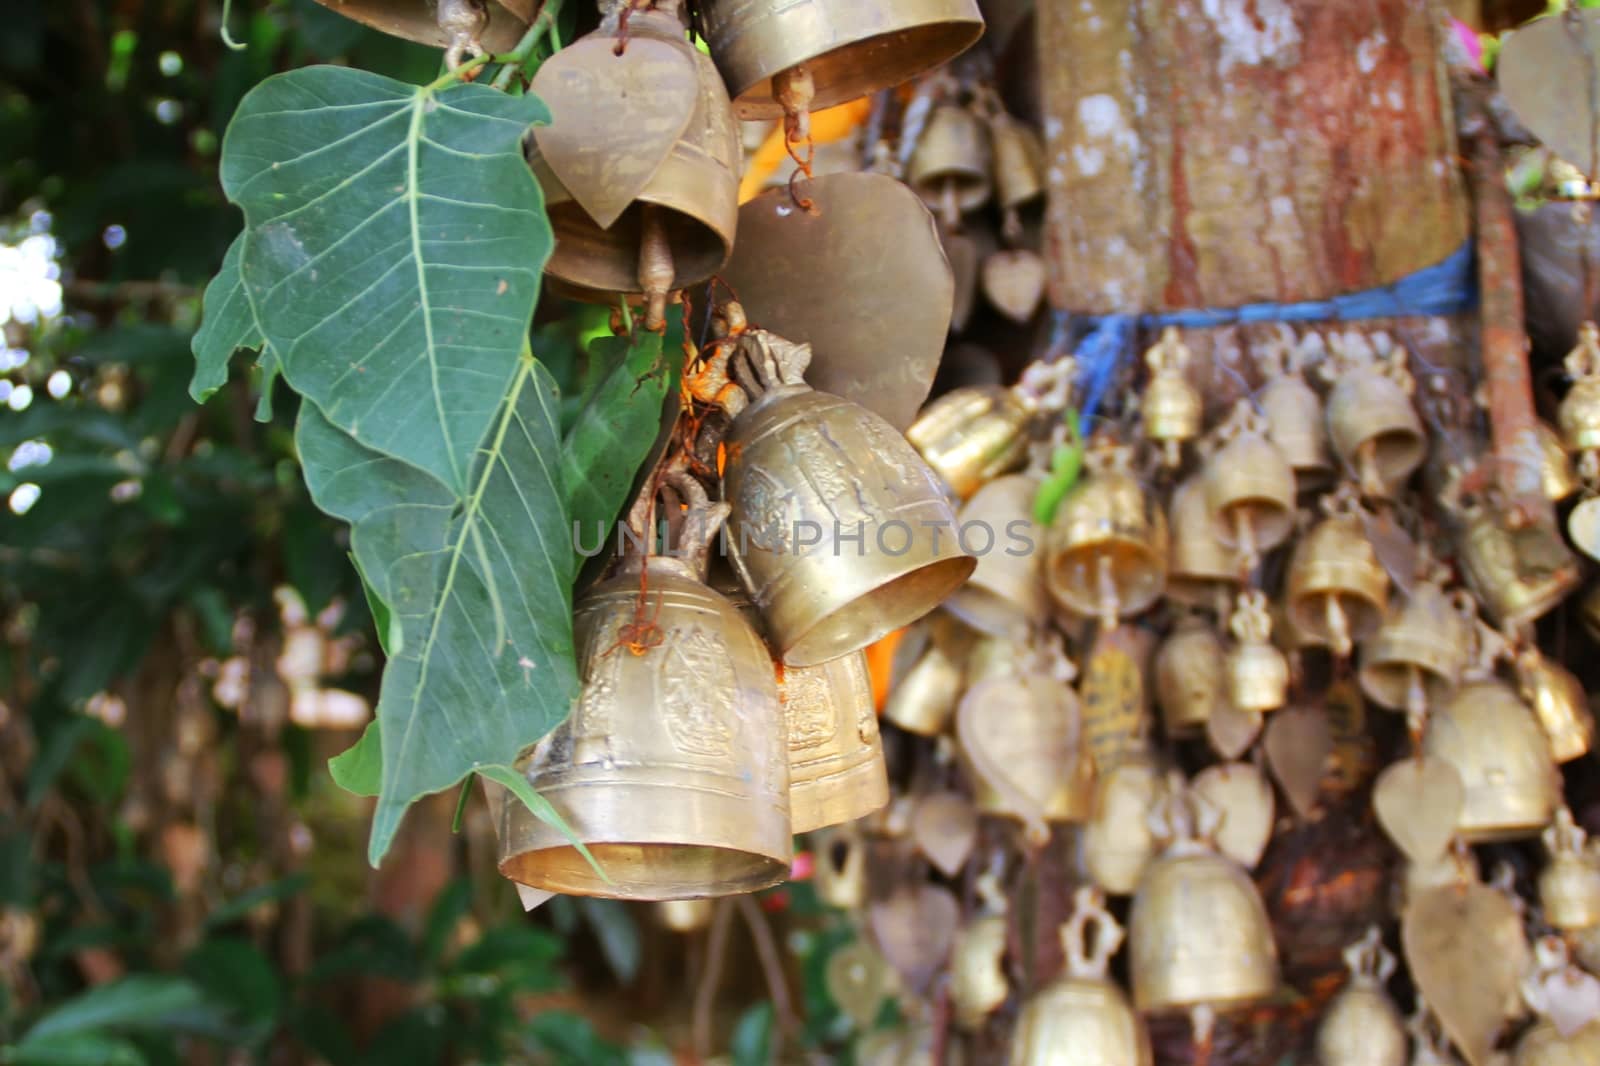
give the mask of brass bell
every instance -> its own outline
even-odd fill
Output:
[[[938,479],[901,435],[881,417],[858,405],[808,388],[802,379],[812,351],[752,328],[738,339],[739,382],[752,399],[734,418],[725,442],[724,496],[732,506],[727,539],[732,560],[787,666],[810,666],[852,653],[928,613],[966,581],[977,562],[959,548],[954,513]]]
[[[1580,328],[1577,346],[1565,357],[1565,368],[1574,382],[1558,408],[1558,423],[1565,445],[1575,453],[1600,451],[1600,331],[1593,322],[1584,322]]]
[[[943,733],[955,711],[962,690],[963,668],[936,642],[932,642],[905,675],[890,691],[884,710],[884,717],[901,729],[922,736],[935,736]]]
[[[949,230],[959,229],[961,215],[974,211],[988,202],[992,192],[990,165],[991,146],[982,121],[971,109],[953,104],[940,104],[933,108],[909,161],[906,181]]]
[[[1122,989],[1108,976],[1109,962],[1123,943],[1124,931],[1104,905],[1104,898],[1092,888],[1082,887],[1075,891],[1072,919],[1059,930],[1066,960],[1066,973],[1027,1001],[1017,1022],[1010,1057],[1010,1066],[1076,1066],[1092,1063],[1096,1066],[1151,1066],[1154,1060],[1145,1022],[1133,1011]]]
[[[960,932],[952,949],[949,964],[949,991],[954,1021],[961,1029],[973,1031],[981,1028],[991,1013],[1004,1003],[1009,993],[1009,984],[1001,965],[1007,942],[1006,899],[1000,888],[995,871],[991,870],[978,877],[977,891],[984,903],[982,912]]]
[[[1578,491],[1581,485],[1563,440],[1557,431],[1546,422],[1540,421],[1536,424],[1541,457],[1540,476],[1542,488],[1546,498],[1553,502],[1563,501]]]
[[[545,269],[552,277],[586,290],[645,294],[649,304],[647,322],[655,329],[662,320],[667,293],[703,281],[721,268],[730,256],[737,222],[740,149],[737,126],[722,81],[710,60],[689,43],[680,11],[682,0],[660,0],[642,11],[615,3],[597,30],[558,52],[539,68],[531,88],[552,107],[553,123],[533,128],[528,159],[541,186],[557,245]],[[629,10],[625,49],[617,26],[621,10]]]
[[[1431,576],[1417,583],[1409,599],[1392,610],[1376,632],[1363,643],[1359,679],[1363,692],[1373,701],[1390,710],[1407,711],[1425,704],[1442,705],[1454,690],[1470,653],[1472,634],[1464,607],[1471,605],[1465,592],[1452,596],[1443,589],[1440,576]]]
[[[1279,709],[1288,701],[1289,667],[1283,651],[1272,643],[1272,618],[1267,598],[1258,589],[1240,593],[1237,608],[1230,621],[1230,628],[1237,642],[1227,654],[1225,666],[1228,698],[1232,707],[1244,712],[1260,714]]]
[[[1374,356],[1345,345],[1334,346],[1334,358],[1326,367],[1332,377],[1327,406],[1327,423],[1331,442],[1345,468],[1355,473],[1365,496],[1386,499],[1425,461],[1427,450],[1427,436],[1411,398],[1413,382],[1407,369],[1405,350],[1395,346],[1386,356]]]
[[[1047,621],[1049,606],[1042,577],[1044,531],[1033,519],[1033,505],[1041,481],[1030,473],[1004,476],[984,485],[965,505],[958,515],[961,529],[975,528],[987,531],[983,541],[986,545],[968,582],[947,601],[944,609],[977,631],[999,637],[1023,635]]]
[[[1384,617],[1390,579],[1365,531],[1358,500],[1349,487],[1323,500],[1326,517],[1297,542],[1289,567],[1287,608],[1294,627],[1306,642],[1330,647],[1336,657],[1345,658],[1353,651],[1355,641],[1362,640],[1377,630]]]
[[[1141,398],[1143,424],[1146,437],[1161,448],[1164,465],[1175,468],[1181,463],[1181,445],[1197,438],[1202,430],[1203,402],[1199,392],[1187,377],[1187,368],[1192,359],[1190,351],[1180,339],[1176,327],[1166,327],[1158,343],[1146,352],[1145,357],[1151,376]]]
[[[381,32],[432,47],[448,48],[458,58],[466,53],[485,54],[509,51],[525,33],[538,7],[534,0],[492,0],[484,5],[468,0],[318,0],[323,6]]]
[[[1332,479],[1334,471],[1329,452],[1322,401],[1306,381],[1298,366],[1290,364],[1288,354],[1277,348],[1273,357],[1263,362],[1268,381],[1258,399],[1268,426],[1268,435],[1293,470],[1298,488],[1303,491],[1320,487]]]
[[[789,774],[777,691],[768,649],[735,605],[702,583],[706,555],[728,508],[706,503],[706,493],[682,466],[668,465],[666,479],[690,505],[677,556],[630,557],[621,574],[596,586],[576,605],[573,630],[584,687],[570,718],[536,745],[527,770],[528,783],[552,805],[606,873],[604,880],[565,835],[531,815],[522,803],[505,803],[501,874],[543,891],[642,900],[684,899],[751,891],[780,882],[787,876],[792,855],[788,796]],[[654,502],[646,492],[632,511],[629,524],[641,537],[653,526]]]
[[[1538,877],[1538,898],[1545,922],[1564,933],[1600,926],[1600,862],[1586,847],[1587,834],[1576,824],[1569,808],[1562,806],[1557,809],[1551,824],[1541,835],[1551,859]]]
[[[1564,1035],[1554,1022],[1546,1019],[1537,1023],[1519,1040],[1511,1066],[1589,1066],[1600,1061],[1600,1021],[1592,1021],[1571,1035]]]
[[[1020,397],[1010,388],[996,385],[955,389],[930,403],[906,432],[907,438],[958,498],[969,499],[983,484],[1022,465],[1027,456],[1027,429],[1032,413]]]
[[[1286,459],[1266,436],[1266,421],[1254,412],[1248,400],[1242,400],[1220,431],[1223,443],[1205,463],[1206,497],[1216,536],[1224,545],[1236,551],[1246,566],[1253,568],[1260,555],[1286,540],[1293,530],[1295,514],[1295,477]]]
[[[1454,696],[1442,707],[1429,715],[1421,746],[1424,753],[1449,761],[1461,777],[1465,797],[1457,826],[1458,835],[1471,844],[1536,836],[1548,825],[1559,802],[1561,787],[1548,740],[1533,713],[1509,686],[1492,675],[1492,652],[1485,647]]]
[[[1534,970],[1521,981],[1522,998],[1539,1019],[1519,1040],[1512,1060],[1513,1066],[1589,1066],[1600,1061],[1600,980],[1573,964],[1568,944],[1560,937],[1546,936],[1534,943]]]
[[[814,859],[813,883],[819,900],[826,905],[849,911],[856,911],[865,905],[867,896],[866,861],[866,846],[859,826],[852,823],[843,823],[811,837]]]
[[[1406,1066],[1408,1041],[1404,1020],[1384,988],[1396,968],[1396,958],[1383,947],[1379,928],[1373,925],[1363,938],[1345,949],[1344,956],[1350,975],[1347,983],[1325,1010],[1317,1031],[1316,1044],[1318,1066]]]
[[[1003,214],[1002,234],[1014,244],[1022,238],[1022,228],[1018,213],[1020,208],[1044,195],[1046,189],[1043,145],[1037,133],[1029,126],[1011,117],[996,101],[990,112],[989,123],[996,197]]]
[[[1259,1002],[1276,994],[1279,979],[1276,949],[1267,912],[1252,880],[1237,864],[1214,851],[1208,842],[1218,823],[1218,811],[1182,790],[1171,794],[1154,817],[1156,832],[1172,839],[1165,851],[1145,872],[1130,911],[1130,970],[1135,1007],[1146,1013],[1205,1007],[1221,1009]]]
[[[1052,597],[1064,607],[1079,614],[1099,618],[1109,629],[1119,618],[1137,614],[1153,605],[1164,591],[1168,556],[1167,520],[1152,494],[1146,492],[1132,473],[1130,450],[1102,440],[1089,450],[1086,477],[1060,505],[1047,536],[1046,583]]]
[[[1155,691],[1168,738],[1179,738],[1202,732],[1219,702],[1229,697],[1225,665],[1227,652],[1213,626],[1197,615],[1189,614],[1182,617],[1173,631],[1162,644],[1155,659]]]
[[[1198,476],[1182,483],[1173,491],[1170,507],[1170,548],[1166,595],[1169,599],[1191,606],[1212,609],[1232,601],[1240,583],[1241,561],[1236,553],[1219,538],[1211,518],[1204,477]]]
[[[1582,684],[1569,670],[1548,658],[1531,645],[1515,655],[1514,664],[1519,689],[1524,699],[1533,709],[1549,741],[1556,763],[1567,763],[1587,753],[1592,745],[1595,732],[1595,720]]]
[[[654,904],[656,916],[663,927],[674,933],[687,934],[700,931],[710,924],[714,904],[711,899],[665,900]]]
[[[1521,628],[1548,613],[1582,582],[1582,573],[1578,562],[1556,529],[1539,522],[1514,530],[1498,510],[1481,502],[1462,505],[1452,500],[1453,489],[1446,489],[1445,506],[1456,511],[1462,521],[1457,536],[1460,566],[1468,583],[1492,621],[1509,628]]]
[[[733,96],[740,119],[778,118],[786,110],[775,100],[775,90],[798,79],[811,82],[810,108],[821,110],[901,84],[959,55],[979,39],[984,23],[976,0],[884,0],[868,5],[851,0],[704,0],[698,5],[704,36]]]
[[[864,650],[816,666],[780,668],[778,687],[788,740],[792,831],[800,833],[855,820],[883,807],[889,799],[887,773]]]
[[[1148,759],[1129,759],[1113,768],[1097,780],[1092,817],[1080,838],[1082,866],[1096,886],[1109,895],[1130,895],[1136,890],[1144,871],[1156,853],[1156,841],[1148,823],[1149,816],[1166,793],[1165,779]]]

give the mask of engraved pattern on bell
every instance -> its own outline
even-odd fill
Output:
[[[791,817],[795,834],[858,819],[883,807],[889,800],[887,771],[872,702],[872,693],[864,651],[816,666],[783,668],[779,689],[788,735]]]
[[[733,562],[786,665],[813,665],[851,653],[928,613],[968,578],[977,561],[959,548],[953,511],[941,485],[910,445],[878,416],[856,404],[800,386],[778,386],[745,409],[733,423],[726,442],[725,497],[734,507],[726,532]],[[781,497],[795,519],[781,545],[746,503],[754,484],[758,503]],[[801,530],[818,535],[806,545],[799,544]]]
[[[1559,801],[1560,781],[1546,736],[1531,711],[1505,682],[1482,678],[1465,683],[1449,702],[1429,715],[1422,746],[1424,753],[1449,761],[1461,777],[1466,797],[1457,827],[1458,834],[1471,844],[1536,836],[1548,824]]]
[[[769,652],[734,605],[696,580],[680,561],[657,557],[648,560],[648,605],[664,635],[660,644],[638,655],[617,641],[620,628],[635,616],[641,580],[637,571],[607,581],[590,592],[575,610],[575,636],[586,671],[585,692],[571,718],[536,749],[528,777],[587,845],[612,882],[603,881],[563,835],[534,818],[520,802],[504,805],[501,872],[513,880],[548,891],[644,900],[684,899],[755,890],[787,877],[792,852],[788,795],[788,761]]]

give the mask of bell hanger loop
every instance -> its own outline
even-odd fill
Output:
[[[489,19],[487,7],[472,0],[439,0],[436,13],[437,24],[448,40],[444,58],[447,69],[454,71],[469,58],[476,59],[488,54],[480,38],[488,27]]]
[[[1060,936],[1067,962],[1068,974],[1074,978],[1086,980],[1105,980],[1109,971],[1109,964],[1120,948],[1126,936],[1125,930],[1106,907],[1104,892],[1092,885],[1082,885],[1074,892],[1072,917],[1060,928]]]

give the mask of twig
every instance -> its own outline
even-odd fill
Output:
[[[728,900],[722,899],[715,903],[707,945],[706,964],[695,992],[692,1013],[691,1038],[697,1060],[704,1061],[710,1058],[712,1049],[712,1015],[716,994],[722,975],[733,914],[733,910]]]
[[[777,1029],[769,1049],[769,1062],[781,1061],[782,1038],[794,1036],[798,1032],[799,1023],[787,985],[782,961],[768,919],[749,894],[735,897],[738,908],[751,932],[773,1004],[777,1025]]]

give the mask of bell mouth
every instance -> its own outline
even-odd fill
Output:
[[[575,847],[568,845],[525,851],[504,858],[499,865],[501,875],[522,884],[548,892],[606,898],[647,901],[703,898],[754,891],[780,883],[789,876],[789,864],[767,856],[731,848],[702,845],[638,843],[588,844],[590,853],[612,881],[607,884]]]
[[[635,200],[608,229],[601,229],[574,199],[546,205],[556,244],[546,267],[547,273],[580,288],[605,293],[640,292],[639,269],[643,201]],[[657,209],[672,253],[675,276],[672,288],[682,288],[705,280],[724,266],[733,245],[710,226],[679,210],[663,205]]]
[[[784,655],[784,664],[797,667],[814,666],[853,653],[930,613],[965,583],[978,563],[974,556],[958,555],[933,562],[891,579],[859,596],[840,609],[825,616],[803,633]]]

